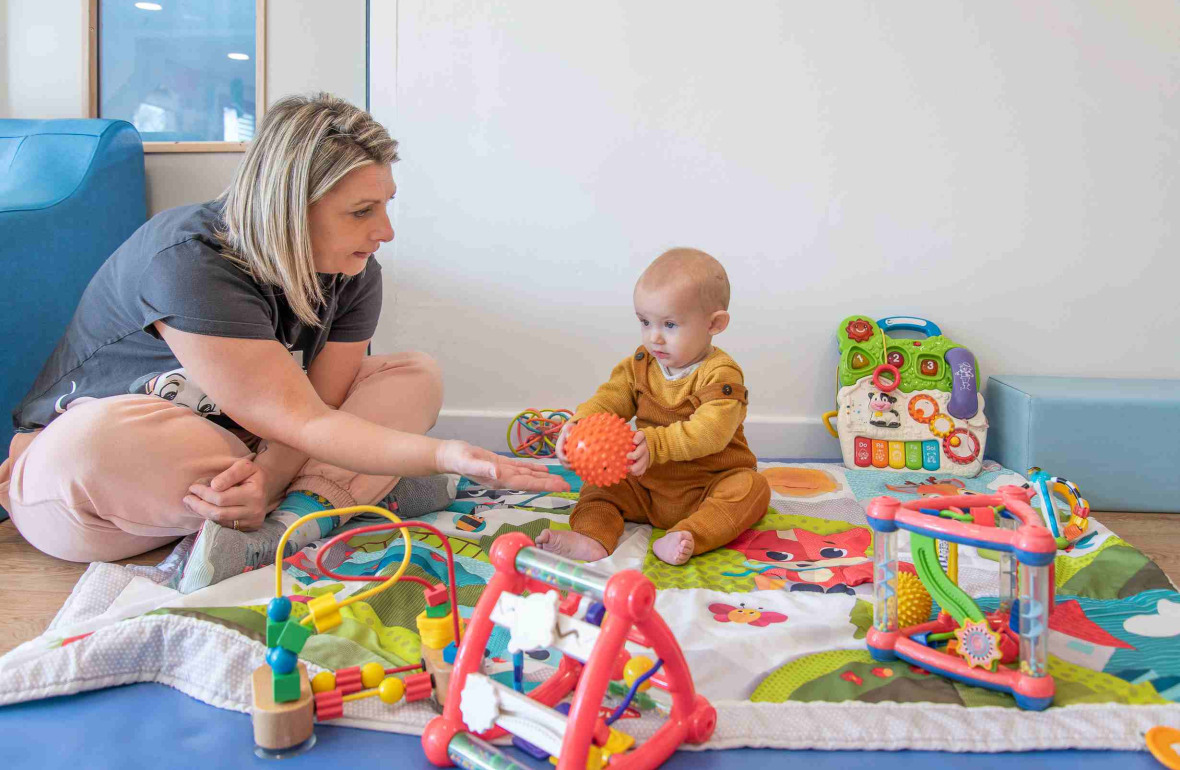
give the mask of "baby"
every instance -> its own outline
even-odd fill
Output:
[[[608,488],[585,485],[570,518],[571,531],[544,530],[535,540],[541,549],[592,562],[613,553],[626,521],[648,523],[668,531],[651,546],[657,558],[676,566],[693,556],[728,544],[766,514],[771,492],[767,480],[756,472],[756,458],[747,445],[743,430],[748,394],[740,367],[725,352],[712,346],[712,338],[728,328],[730,287],[724,267],[713,257],[696,249],[676,248],[661,255],[641,275],[632,294],[644,344],[614,368],[610,378],[579,408],[560,434],[555,448],[560,461],[568,467],[564,449],[565,438],[576,421],[594,413],[609,412],[637,423],[628,478]]]

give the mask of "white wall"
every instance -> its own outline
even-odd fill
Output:
[[[10,110],[8,98],[8,53],[9,49],[8,34],[8,0],[0,0],[0,116],[7,116]]]
[[[74,118],[84,116],[85,105],[82,45],[86,18],[82,0],[0,0],[0,17],[6,43],[6,66],[0,66],[0,96],[7,92],[7,103],[0,98],[0,116],[19,118]],[[327,90],[362,106],[365,102],[365,0],[271,0],[267,6],[267,103],[289,94]],[[153,153],[145,156],[149,215],[174,206],[211,199],[226,187],[242,153]]]
[[[500,445],[507,418],[524,407],[574,406],[640,341],[629,303],[633,281],[648,261],[673,244],[702,247],[722,259],[733,283],[732,326],[717,341],[742,363],[752,394],[748,431],[759,455],[834,456],[839,452],[816,418],[833,404],[836,323],[852,313],[924,315],[977,354],[983,372],[1180,378],[1180,314],[1177,309],[1180,178],[1180,5],[1162,0],[1134,3],[935,1],[901,4],[601,0],[589,7],[529,0],[496,6],[474,0],[404,0],[372,4],[372,109],[401,142],[395,243],[380,252],[390,280],[378,347],[418,347],[436,354],[448,376],[444,427]]]
[[[23,118],[75,118],[81,116],[84,109],[84,76],[82,52],[84,23],[82,2],[78,0],[0,0],[5,64],[1,69],[7,99],[0,103],[0,117]]]

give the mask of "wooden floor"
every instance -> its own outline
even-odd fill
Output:
[[[0,609],[0,654],[40,634],[54,617],[88,565],[61,561],[41,553],[25,542],[9,519],[0,523]],[[1095,517],[1154,560],[1176,584],[1180,584],[1180,514],[1094,513]],[[128,564],[157,564],[165,558],[173,546],[164,547],[119,563]]]

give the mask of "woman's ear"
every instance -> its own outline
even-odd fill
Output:
[[[730,314],[724,310],[714,311],[710,318],[709,329],[709,335],[715,335],[724,331],[728,326],[730,319]]]

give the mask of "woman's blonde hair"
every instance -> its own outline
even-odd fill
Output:
[[[284,98],[269,108],[231,183],[219,199],[223,204],[223,226],[218,233],[225,256],[250,273],[254,280],[281,288],[291,309],[306,325],[321,326],[317,311],[324,303],[323,290],[316,275],[310,239],[308,209],[349,172],[369,164],[391,164],[397,161],[397,143],[371,115],[342,99],[323,93],[310,97],[295,96]]]

